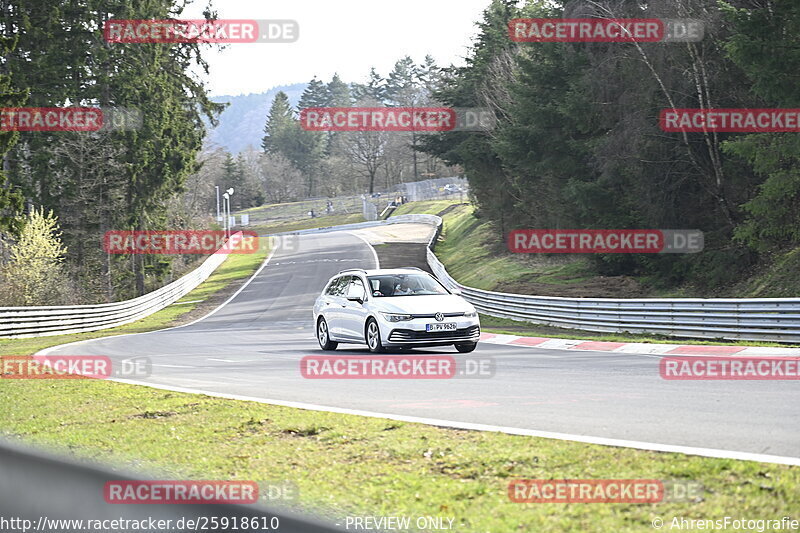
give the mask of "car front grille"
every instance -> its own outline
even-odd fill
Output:
[[[414,318],[435,318],[437,313],[431,313],[429,314],[416,314],[410,315]],[[464,312],[456,312],[452,313],[443,313],[443,316],[447,318],[464,316]]]
[[[456,340],[467,342],[477,342],[480,335],[480,329],[478,325],[474,325],[467,328],[462,328],[450,331],[444,331],[430,332],[406,329],[395,329],[389,334],[389,342],[422,342]]]

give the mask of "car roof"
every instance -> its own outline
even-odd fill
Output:
[[[403,267],[405,268],[381,269],[370,269],[366,270],[362,269],[349,269],[340,271],[336,276],[343,275],[363,274],[367,276],[394,274],[400,274],[421,273],[428,274],[427,272],[415,267]]]

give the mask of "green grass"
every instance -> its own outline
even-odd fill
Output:
[[[312,209],[319,214],[324,213],[328,199],[319,199],[317,200],[305,200],[294,202],[290,202],[275,204],[268,204],[239,211],[235,214],[245,213],[250,215],[251,219],[264,220],[297,219],[308,218],[308,211]],[[345,209],[351,213],[360,213],[362,208],[361,200],[360,196],[346,196],[348,197],[335,198],[331,200],[337,213],[348,214],[343,212]]]
[[[361,222],[365,220],[360,212],[352,214],[340,214],[325,216],[320,216],[313,218],[307,218],[296,220],[274,222],[249,226],[248,229],[263,234],[278,233],[325,227]]]
[[[0,381],[0,403],[14,408],[0,410],[0,434],[68,453],[155,475],[194,479],[288,480],[299,486],[300,506],[336,518],[352,514],[455,517],[454,530],[460,533],[476,532],[649,531],[654,516],[669,520],[674,516],[705,518],[732,516],[772,518],[795,514],[800,507],[800,468],[741,461],[696,457],[484,432],[461,431],[409,423],[297,409],[157,390],[98,380]],[[630,504],[519,504],[510,502],[506,492],[509,481],[516,478],[639,479],[691,480],[702,483],[706,490],[700,501],[688,503]]]
[[[452,200],[436,200],[411,202],[401,205],[393,212],[392,216],[411,214],[438,214],[444,210],[451,206],[458,205],[458,199]]]
[[[485,290],[496,290],[501,283],[509,283],[534,278],[536,282],[558,285],[577,283],[589,278],[592,274],[587,270],[585,261],[560,258],[555,259],[517,256],[507,253],[502,237],[491,224],[474,216],[475,208],[468,204],[460,204],[455,201],[412,202],[399,207],[394,215],[417,213],[438,214],[450,208],[443,217],[444,223],[442,237],[436,246],[436,254],[453,277],[463,284]]]
[[[765,268],[749,279],[739,284],[735,289],[741,294],[746,294],[750,297],[796,297],[800,292],[800,252],[800,248],[791,250],[776,254]]]
[[[257,269],[264,260],[268,251],[267,239],[260,239],[259,250],[251,254],[230,254],[208,279],[175,303],[198,301],[200,302],[169,306],[145,318],[126,325],[93,332],[18,339],[0,339],[0,355],[30,355],[48,347],[71,342],[114,335],[146,332],[166,327],[193,311],[205,301],[234,282],[247,278]]]

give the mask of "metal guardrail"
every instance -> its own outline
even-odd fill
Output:
[[[448,287],[460,289],[463,295],[479,312],[492,316],[526,321],[544,325],[598,332],[653,334],[686,338],[767,341],[800,343],[800,298],[752,298],[744,299],[722,298],[705,299],[700,298],[658,299],[570,298],[534,296],[489,291],[464,286],[451,277],[432,250],[442,228],[441,217],[415,215],[417,220],[435,224],[437,230],[428,247],[427,260],[432,272]]]
[[[202,283],[227,258],[227,253],[218,252],[209,256],[198,268],[169,284],[159,289],[136,298],[119,302],[92,305],[52,306],[0,307],[0,338],[22,338],[94,331],[120,326],[148,316],[175,302]],[[240,231],[230,237],[234,241],[242,237]]]
[[[21,444],[0,441],[0,531],[15,531],[37,531],[46,533],[99,532],[117,533],[131,531],[142,533],[157,533],[193,531],[237,531],[236,524],[258,524],[259,528],[242,526],[237,530],[264,531],[260,526],[277,518],[278,526],[275,531],[286,533],[337,533],[342,529],[282,508],[270,509],[259,504],[243,505],[221,504],[106,504],[103,494],[106,481],[146,480],[127,472],[111,471],[97,465],[68,460],[25,448]],[[125,520],[138,522],[145,525],[124,527],[120,525]],[[212,527],[214,517],[219,524],[225,520],[230,527]],[[169,527],[157,526],[158,520],[171,520]],[[89,521],[108,525],[97,528],[90,525]],[[191,526],[187,525],[190,520],[195,523]]]

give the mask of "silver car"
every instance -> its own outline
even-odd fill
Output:
[[[418,268],[365,270],[354,269],[342,271],[330,279],[314,305],[313,314],[318,342],[322,350],[333,350],[341,343],[367,344],[371,352],[378,353],[387,348],[403,348],[453,345],[459,352],[466,353],[474,350],[480,337],[480,324],[476,309],[455,291],[449,290],[434,277]]]

